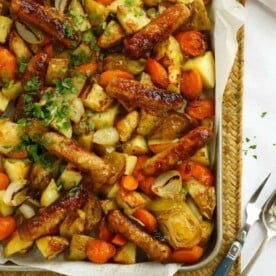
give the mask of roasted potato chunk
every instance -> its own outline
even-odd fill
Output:
[[[95,239],[91,237],[86,235],[73,234],[72,237],[70,244],[69,253],[67,257],[70,260],[83,260],[87,258],[86,253],[86,247],[88,242],[92,240],[94,240]]]
[[[43,257],[47,259],[51,259],[55,257],[59,254],[63,252],[69,245],[69,242],[65,238],[58,236],[45,236],[36,240],[36,245]]]

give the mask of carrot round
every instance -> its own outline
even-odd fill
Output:
[[[99,231],[98,235],[99,239],[104,241],[109,242],[114,238],[114,235],[108,228],[105,220],[102,220],[100,223],[99,227]]]
[[[5,216],[7,217],[0,217],[0,240],[2,240],[8,238],[14,231],[16,227],[16,222],[14,218],[15,217],[9,216]]]
[[[92,262],[102,264],[100,263],[105,263],[116,254],[116,250],[114,246],[110,243],[100,240],[91,240],[93,241],[89,241],[86,248],[86,254],[89,260]]]
[[[123,188],[128,191],[133,191],[137,189],[138,187],[138,182],[136,178],[134,176],[130,175],[127,175],[122,177],[120,183]]]
[[[176,35],[176,38],[180,45],[182,51],[187,55],[194,57],[200,56],[201,55],[207,50],[208,46],[207,41],[206,43],[205,37],[201,32],[193,30],[182,32],[181,32]]]
[[[127,239],[122,235],[120,234],[116,234],[112,240],[111,242],[115,245],[120,246],[122,246],[126,244],[127,243]]]
[[[203,84],[201,76],[198,71],[194,70],[188,70],[190,71],[185,71],[182,73],[181,82],[181,92],[183,96],[189,100],[194,100],[198,98],[201,94],[203,89]]]
[[[134,217],[139,220],[144,224],[145,229],[149,232],[154,232],[157,228],[157,221],[155,217],[148,211],[144,209],[137,209],[133,214]]]
[[[9,179],[7,175],[5,173],[1,172],[0,173],[0,190],[2,190],[6,189],[9,184]]]
[[[204,251],[202,247],[199,246],[195,246],[191,248],[186,248],[174,250],[172,253],[171,258],[173,262],[180,263],[194,263],[200,259],[203,254]]]
[[[162,88],[166,88],[169,84],[168,74],[166,70],[159,62],[154,59],[149,58],[147,61],[146,66],[146,70],[149,74],[153,83],[157,86]]]
[[[16,70],[16,59],[15,57],[10,51],[3,47],[0,47],[0,79],[2,79],[4,81],[9,81],[14,79],[15,78]]]
[[[97,0],[95,1],[105,6],[107,6],[111,4],[114,0]]]
[[[134,79],[133,75],[125,71],[119,70],[108,70],[104,72],[100,75],[99,83],[101,86],[106,87],[111,79],[115,77],[117,77],[129,79]]]
[[[83,75],[87,76],[95,72],[97,68],[97,64],[95,62],[91,62],[89,63],[80,65],[75,68],[74,67],[74,72],[77,72]]]
[[[205,99],[203,100],[198,100],[190,102],[188,104],[185,110],[186,113],[190,116],[196,119],[201,120],[203,119],[212,117],[214,114],[214,104],[212,100]]]
[[[183,180],[186,181],[190,179],[190,178],[194,178],[204,185],[208,186],[212,186],[214,181],[213,173],[210,169],[199,163],[191,161],[187,161],[176,167],[176,168],[180,173],[182,177]]]

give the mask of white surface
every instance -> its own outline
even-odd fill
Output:
[[[245,77],[243,119],[243,150],[248,150],[247,155],[243,154],[243,207],[260,182],[262,181],[269,172],[272,172],[271,177],[265,188],[263,195],[266,196],[276,188],[276,13],[271,10],[256,0],[247,0],[246,9],[247,15],[245,29]],[[267,247],[249,274],[251,276],[276,276],[276,237]],[[246,265],[265,235],[264,229],[260,224],[256,224],[250,231],[242,253],[242,268]],[[257,149],[248,149],[252,145],[256,145]],[[263,112],[267,112],[264,117],[261,116]],[[247,137],[251,141],[246,142]],[[268,3],[270,0],[262,1]],[[272,0],[274,6],[276,1]],[[256,155],[256,160],[252,155]]]

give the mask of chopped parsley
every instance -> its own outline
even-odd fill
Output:
[[[26,71],[28,64],[28,62],[23,58],[19,58],[19,62],[17,66],[17,71],[22,74]]]
[[[33,77],[27,81],[24,87],[25,90],[29,92],[32,91],[38,91],[39,88],[41,84],[40,81],[37,76],[35,76]]]
[[[261,115],[261,118],[264,118],[267,114],[267,112],[263,112]]]

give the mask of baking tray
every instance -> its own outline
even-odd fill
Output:
[[[191,265],[183,265],[177,272],[186,272],[191,271],[198,270],[204,267],[214,260],[218,254],[221,247],[223,234],[223,229],[222,225],[223,219],[222,212],[223,208],[222,203],[222,127],[221,123],[218,123],[215,128],[216,128],[216,136],[211,146],[211,158],[214,158],[213,162],[216,175],[216,200],[217,204],[214,216],[215,224],[214,230],[210,240],[208,244],[208,247],[205,251],[201,261],[195,264]],[[8,262],[0,266],[0,272],[25,272],[46,271],[46,270],[34,267],[22,265],[17,265],[8,260]],[[220,118],[222,118],[222,114],[220,114]]]

